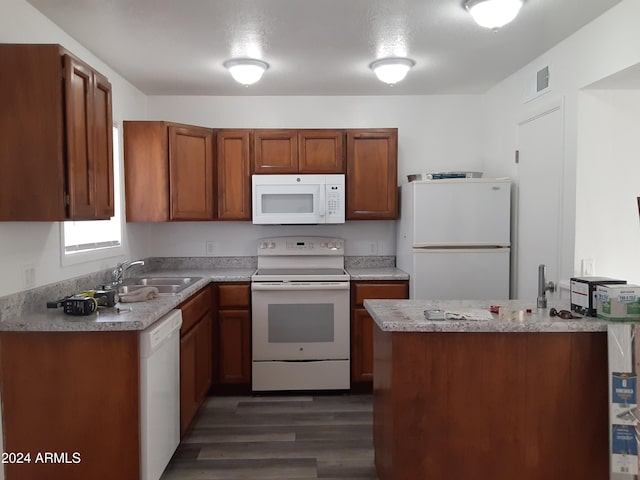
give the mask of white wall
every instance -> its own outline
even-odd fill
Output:
[[[576,167],[583,160],[578,157],[577,141],[578,135],[578,92],[583,87],[640,62],[640,30],[637,25],[640,14],[640,0],[624,0],[623,1],[541,56],[491,89],[484,97],[485,120],[487,128],[484,146],[484,170],[488,175],[499,176],[503,175],[515,177],[517,172],[514,161],[514,151],[518,148],[517,123],[554,102],[563,101],[565,118],[564,173],[561,240],[562,244],[561,253],[560,278],[566,279],[580,272],[579,258],[575,256],[575,243],[577,237],[590,234],[589,230],[576,229]],[[550,65],[551,91],[528,103],[524,103],[525,86],[539,68]],[[593,194],[605,199],[608,192],[597,190]]]
[[[2,268],[0,279],[0,296],[10,294],[24,289],[23,269],[26,264],[34,265],[36,270],[36,286],[38,286],[95,271],[110,266],[128,256],[128,252],[122,257],[65,267],[60,265],[60,241],[59,224],[52,222],[0,222],[0,264]],[[109,78],[113,89],[113,120],[118,123],[127,118],[140,118],[146,114],[146,98],[143,94],[45,17],[24,0],[0,0],[0,43],[59,43]],[[3,70],[2,75],[11,74]]]
[[[595,263],[595,273],[603,276],[625,279],[630,283],[640,284],[640,226],[638,214],[637,199],[640,195],[640,162],[638,158],[638,133],[640,129],[640,90],[583,90],[579,95],[577,191],[576,232],[581,232],[576,238],[575,249],[576,259],[593,259]]]
[[[149,97],[149,119],[166,120],[217,128],[352,128],[398,127],[398,183],[406,182],[406,174],[426,171],[457,170],[480,170],[482,162],[479,149],[481,138],[481,96],[438,96],[393,96],[383,97],[361,96],[315,97],[223,97],[155,96]],[[395,255],[395,221],[367,222],[348,222],[343,226],[297,227],[276,227],[254,226],[245,222],[182,223],[178,224],[137,226],[129,230],[136,256],[144,256],[148,251],[158,255],[204,255],[205,240],[218,240],[217,255],[255,255],[255,240],[264,236],[306,233],[317,235],[333,235],[346,238],[347,255],[371,255],[369,238],[377,243],[377,255]]]

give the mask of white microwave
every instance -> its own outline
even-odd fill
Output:
[[[252,175],[252,220],[254,224],[337,224],[345,222],[345,174],[323,175],[291,175]]]

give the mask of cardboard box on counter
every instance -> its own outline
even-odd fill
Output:
[[[571,310],[579,314],[592,317],[596,317],[597,313],[596,309],[597,305],[597,286],[603,284],[627,284],[626,280],[619,280],[606,277],[588,276],[586,277],[574,277],[570,279],[570,302]]]
[[[628,284],[629,285],[614,285],[605,284],[597,286],[597,317],[605,320],[614,321],[636,321],[640,320],[640,286]]]

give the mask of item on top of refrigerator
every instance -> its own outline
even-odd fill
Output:
[[[603,284],[597,286],[597,317],[605,320],[614,321],[635,321],[640,320],[640,286],[628,284],[618,285]]]
[[[577,313],[592,317],[597,317],[596,307],[597,303],[597,286],[601,284],[627,284],[626,280],[621,280],[604,277],[594,276],[589,276],[585,277],[574,277],[570,279],[570,305],[571,310]]]
[[[481,178],[484,172],[458,171],[452,171],[450,172],[437,172],[423,173],[413,174],[407,175],[408,181],[409,182],[425,180],[437,180],[441,179],[464,178]]]

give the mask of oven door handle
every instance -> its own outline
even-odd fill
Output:
[[[349,282],[267,282],[257,283],[253,282],[251,285],[251,291],[308,291],[313,290],[317,291],[322,290],[349,290],[350,286]]]

